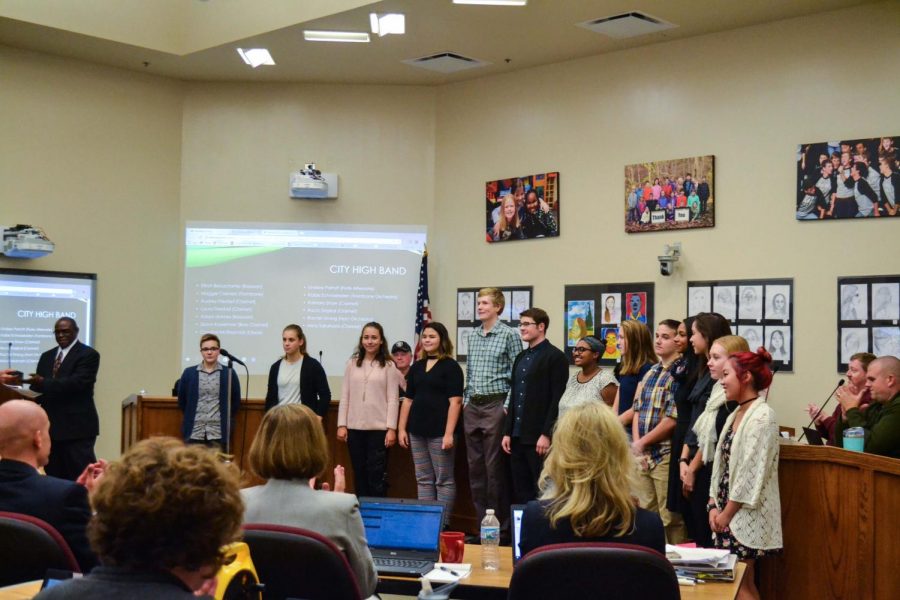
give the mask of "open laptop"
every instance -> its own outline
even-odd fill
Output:
[[[814,429],[805,427],[803,429],[805,436],[809,445],[826,445],[826,442],[818,431]]]
[[[512,520],[513,531],[512,536],[513,566],[522,558],[521,545],[521,530],[522,520],[525,508],[525,504],[513,504],[510,508],[510,513]]]
[[[408,499],[363,497],[358,500],[369,548],[379,575],[421,576],[432,570],[440,555],[439,543],[444,517],[444,506],[441,502]]]

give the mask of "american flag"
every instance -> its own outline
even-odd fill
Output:
[[[423,254],[420,270],[420,274],[417,295],[417,302],[415,320],[415,355],[419,355],[420,347],[419,339],[422,331],[426,325],[432,321],[432,316],[429,305],[428,281],[427,262],[427,249]]]

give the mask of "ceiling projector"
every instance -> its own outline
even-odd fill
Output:
[[[290,174],[290,197],[298,199],[321,199],[337,197],[337,174],[323,173],[317,169],[315,163],[308,163],[300,170]]]
[[[54,252],[55,244],[47,238],[43,231],[30,225],[20,225],[12,227],[0,226],[2,233],[2,246],[0,246],[0,253],[11,258],[39,258]]]

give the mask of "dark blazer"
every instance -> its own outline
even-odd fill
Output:
[[[91,516],[86,487],[70,481],[50,476],[42,476],[29,464],[3,458],[0,462],[0,511],[22,513],[44,520],[56,529],[68,543],[79,565],[85,574],[97,564],[97,559],[90,549],[87,538],[86,528]]]
[[[665,534],[661,519],[658,514],[638,508],[635,517],[635,525],[632,531],[621,537],[616,537],[612,534],[593,538],[578,537],[573,530],[570,522],[566,519],[558,522],[556,528],[551,527],[550,522],[545,513],[545,505],[536,500],[527,504],[522,518],[520,548],[523,556],[537,547],[560,543],[585,542],[605,542],[637,545],[653,549],[665,555]]]
[[[558,414],[558,405],[569,378],[568,362],[563,352],[548,342],[533,365],[526,381],[526,391],[519,443],[527,445],[535,444],[541,435],[551,436]],[[514,399],[511,398],[505,421],[504,435],[512,435],[515,409]],[[518,355],[512,366],[512,378],[516,379],[516,369],[527,353],[527,349]]]
[[[185,441],[189,440],[194,424],[199,398],[199,374],[196,365],[185,369],[177,386],[178,390],[178,405],[184,414],[182,426],[182,436]],[[221,440],[226,441],[225,418],[227,408],[227,369],[223,368],[220,371],[219,408],[221,417]],[[239,380],[233,369],[231,373],[232,383],[231,416],[231,431],[234,431],[235,416],[240,408],[241,392]]]
[[[326,374],[320,363],[309,355],[304,355],[300,371],[300,397],[301,403],[309,407],[321,417],[326,417],[331,401],[331,393]],[[277,380],[282,360],[278,359],[270,368],[265,405],[265,411],[269,410],[278,404],[278,387]]]
[[[99,436],[99,422],[98,415],[94,402],[94,386],[99,368],[100,356],[94,349],[76,340],[70,348],[57,373],[57,377],[52,377],[52,368],[60,348],[56,347],[43,353],[38,362],[36,373],[45,379],[41,384],[32,385],[30,389],[43,394],[36,400],[45,410],[52,425],[50,432],[51,440],[71,440],[91,438]]]

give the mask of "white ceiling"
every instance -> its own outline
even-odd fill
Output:
[[[139,33],[150,28],[145,4],[136,5],[134,0],[65,0],[68,9],[80,8],[82,13],[54,19],[53,10],[60,0],[7,0],[0,0],[0,44],[186,80],[235,81],[323,82],[432,85],[487,76],[587,56],[834,10],[870,3],[863,0],[532,0],[525,7],[457,6],[449,0],[384,0],[379,2],[303,0],[277,1],[281,9],[261,16],[246,12],[270,0],[178,0],[190,3],[187,18],[174,11],[170,0],[153,24],[168,18],[180,34],[200,29],[197,23],[217,22],[234,25],[213,30],[209,27],[187,40],[184,35],[169,43],[154,43]],[[400,12],[406,15],[406,36],[376,36],[367,44],[341,44],[303,41],[303,29],[368,31],[370,12]],[[626,40],[615,40],[576,26],[580,22],[637,10],[678,25],[673,29]],[[416,69],[400,61],[448,51],[491,63],[486,67],[448,74]],[[238,47],[267,47],[278,65],[253,69],[244,64],[234,49]],[[103,16],[115,6],[118,22]],[[161,51],[160,47],[176,48],[171,52]]]

